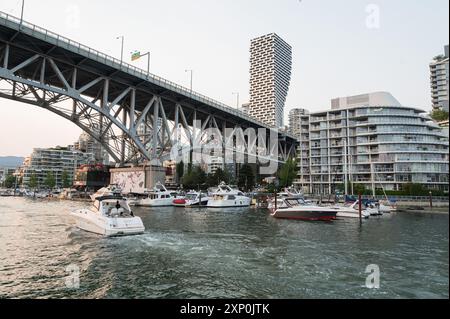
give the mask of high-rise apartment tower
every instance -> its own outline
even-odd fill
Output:
[[[250,62],[251,66],[250,73],[250,115],[259,120],[273,127],[280,128],[284,126],[284,108],[290,84],[292,64],[292,50],[291,46],[275,33],[271,33],[252,40],[250,52],[251,54]]]

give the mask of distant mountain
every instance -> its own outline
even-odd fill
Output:
[[[15,168],[20,166],[23,164],[24,158],[22,157],[7,156],[5,157],[0,157],[0,168]]]

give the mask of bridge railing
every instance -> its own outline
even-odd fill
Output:
[[[28,22],[22,20],[9,14],[0,11],[0,19],[14,23],[17,30],[24,33],[28,33],[45,41],[65,48],[69,50],[110,66],[128,73],[142,78],[184,95],[215,107],[251,122],[260,126],[272,129],[265,124],[257,120],[245,113],[204,95],[193,91],[180,85],[143,70],[137,67],[91,48],[78,42]],[[8,25],[4,21],[2,25]]]

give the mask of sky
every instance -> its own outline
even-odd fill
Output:
[[[128,60],[132,51],[151,52],[151,72],[186,87],[190,86],[190,75],[186,70],[193,70],[193,90],[232,106],[236,106],[236,92],[240,92],[240,105],[249,101],[249,48],[251,39],[274,31],[293,47],[293,65],[291,85],[285,109],[286,117],[290,109],[299,107],[315,111],[328,109],[332,98],[378,91],[389,91],[404,105],[431,110],[428,65],[434,56],[441,54],[449,38],[449,4],[448,0],[254,0],[128,0],[26,0],[24,19],[33,23],[120,59],[121,43],[116,37],[125,35],[125,56]],[[51,113],[32,106],[0,99],[0,156],[14,155],[28,156],[34,147],[49,147],[72,144],[82,132],[75,125]],[[21,0],[1,0],[0,11],[20,16]],[[146,70],[146,60],[133,63]]]

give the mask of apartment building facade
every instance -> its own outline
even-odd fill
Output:
[[[448,112],[449,108],[448,101],[449,103],[449,48],[447,44],[444,50],[444,55],[440,55],[434,58],[430,65],[430,73],[431,91],[432,103],[433,109],[439,109]]]
[[[250,62],[251,66],[250,73],[250,99],[249,114],[253,117],[275,128],[279,128],[284,126],[284,108],[290,84],[292,64],[292,47],[276,34],[273,33],[256,38],[251,41],[250,56]]]
[[[347,192],[351,192],[351,184],[362,184],[368,189],[401,190],[406,183],[416,183],[424,185],[430,189],[448,191],[449,157],[449,144],[448,137],[439,126],[430,119],[426,112],[420,109],[382,103],[397,101],[387,93],[376,93],[371,94],[332,100],[333,108],[327,111],[311,113],[309,117],[309,153],[300,147],[298,154],[299,176],[295,184],[306,193],[323,194],[333,194],[348,187]],[[304,163],[309,163],[309,170],[303,167]],[[376,104],[370,103],[376,100]]]
[[[91,153],[85,153],[77,150],[73,147],[69,146],[70,147],[40,148],[34,149],[32,154],[26,161],[20,170],[22,177],[22,186],[27,187],[30,183],[30,179],[33,174],[37,177],[38,187],[45,187],[45,180],[49,172],[52,173],[55,179],[57,189],[63,187],[63,176],[64,172],[67,174],[70,181],[74,181],[74,176],[78,167],[82,165],[89,165],[96,164],[95,154]]]

